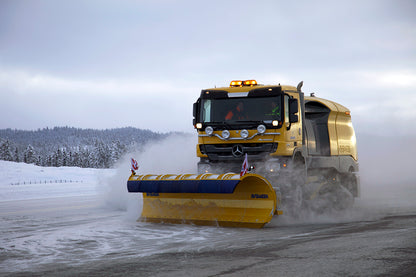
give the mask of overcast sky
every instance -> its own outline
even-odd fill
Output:
[[[228,85],[232,79],[256,79],[259,83],[296,85],[303,79],[305,93],[314,92],[318,96],[336,101],[351,109],[356,132],[369,132],[376,129],[379,134],[416,134],[416,0],[370,1],[212,1],[36,1],[0,0],[0,128],[34,129],[58,126],[102,129],[130,126],[158,131],[181,131],[192,132],[192,105],[203,88]]]

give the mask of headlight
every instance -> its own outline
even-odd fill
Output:
[[[267,163],[266,161],[265,168],[267,172],[278,172],[280,169],[280,165],[279,161],[268,161]]]
[[[206,134],[209,136],[211,136],[212,135],[214,130],[213,129],[211,126],[207,126],[205,129]]]
[[[223,130],[222,133],[222,137],[226,139],[228,139],[230,136],[230,132],[227,130]]]
[[[265,125],[262,124],[258,126],[257,129],[258,133],[260,134],[264,134],[266,130],[266,129]]]
[[[272,123],[273,126],[278,126],[279,122],[276,120],[275,119]]]
[[[241,134],[240,134],[243,139],[246,139],[248,137],[249,133],[246,129],[242,129],[244,130],[241,130]]]

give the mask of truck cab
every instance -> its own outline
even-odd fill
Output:
[[[198,166],[199,172],[221,172],[228,171],[239,172],[246,153],[251,165],[256,166],[256,172],[279,172],[280,168],[287,167],[294,153],[302,150],[302,128],[299,104],[303,101],[303,93],[299,92],[296,87],[276,85],[266,86],[257,84],[256,80],[232,81],[229,87],[206,89],[202,90],[199,98],[194,105],[194,125],[198,132],[197,156],[201,158]]]

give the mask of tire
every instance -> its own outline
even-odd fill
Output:
[[[354,197],[350,190],[344,186],[342,182],[343,180],[342,175],[335,170],[331,170],[327,177],[328,186],[327,187],[327,192],[325,195],[328,201],[329,209],[333,209],[339,211],[351,208],[354,202]]]
[[[343,175],[341,180],[341,184],[351,192],[351,193],[354,197],[358,197],[359,196],[358,185],[357,177],[355,175],[351,170],[349,173]]]

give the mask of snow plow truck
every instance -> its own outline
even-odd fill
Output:
[[[360,191],[358,162],[355,133],[352,125],[350,111],[345,107],[332,101],[315,97],[313,93],[306,97],[302,91],[303,81],[297,87],[281,85],[265,85],[257,84],[256,80],[231,81],[229,87],[203,89],[193,108],[193,123],[198,135],[197,156],[201,159],[198,163],[198,174],[136,175],[134,170],[127,183],[129,192],[143,192],[143,208],[140,220],[144,221],[261,228],[272,219],[273,215],[282,214],[282,208],[294,216],[306,207],[319,210],[330,206],[340,210],[350,207]],[[242,167],[244,163],[249,173],[244,174]]]

